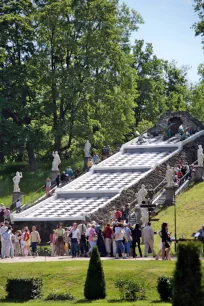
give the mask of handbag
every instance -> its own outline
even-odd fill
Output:
[[[97,241],[98,239],[98,235],[96,234],[94,234],[93,239],[93,241]]]
[[[72,238],[72,232],[69,234],[69,238]]]

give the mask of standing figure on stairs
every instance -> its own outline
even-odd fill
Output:
[[[23,177],[21,172],[16,172],[16,176],[13,178],[14,188],[14,192],[20,192],[19,184],[22,177]]]
[[[171,167],[170,169],[170,165],[167,165],[166,175],[167,187],[173,187],[173,179],[174,171]]]
[[[198,166],[203,167],[203,161],[204,157],[202,145],[199,145],[198,148],[197,152]]]

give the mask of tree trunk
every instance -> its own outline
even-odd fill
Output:
[[[26,147],[28,155],[30,168],[31,171],[36,171],[36,160],[33,148],[33,145],[29,143],[27,143]]]

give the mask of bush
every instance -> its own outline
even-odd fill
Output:
[[[43,279],[37,278],[33,278],[21,279],[15,278],[17,279],[8,279],[7,282],[6,286],[7,298],[9,300],[22,301],[26,301],[32,299],[37,299],[41,298],[42,280]]]
[[[202,268],[201,262],[199,257],[200,253],[200,248],[199,244],[195,243],[180,243],[178,249],[178,258],[174,274],[173,287],[173,306],[194,306],[192,305],[200,306],[204,305],[203,295],[202,280]]]
[[[58,293],[58,291],[55,291],[51,293],[47,296],[46,300],[51,300],[55,301],[60,300],[74,300],[74,297],[69,293]]]
[[[136,280],[135,278],[121,277],[115,281],[115,287],[119,289],[120,293],[120,296],[122,300],[127,300],[129,301],[142,300],[146,298],[146,288],[144,282]]]
[[[171,299],[172,297],[172,289],[173,291],[172,282],[172,277],[168,277],[162,276],[158,278],[157,285],[157,289],[159,294],[162,301],[167,301]]]
[[[102,265],[99,253],[97,247],[94,247],[91,256],[85,284],[84,289],[84,294],[85,298],[89,300],[104,299],[106,296],[106,287],[104,274]]]

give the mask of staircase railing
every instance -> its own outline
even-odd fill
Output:
[[[24,199],[24,204],[22,203],[20,207],[20,212],[24,211],[29,208],[41,202],[47,198],[46,195],[46,194],[40,197],[39,197],[38,193],[42,190],[45,189],[45,185],[43,185],[31,195],[31,201],[29,203],[25,203],[25,201]],[[52,183],[51,189],[50,192],[51,195],[55,192],[57,184],[56,183]],[[64,187],[65,186],[75,179],[75,176],[73,176],[69,181],[65,182],[64,183],[60,185],[60,187]],[[14,210],[15,207],[15,203],[17,202],[13,202],[11,205],[11,206]],[[25,195],[21,195],[23,196],[19,199],[21,200],[23,198],[25,199]],[[79,176],[83,175],[84,173],[83,171]],[[36,198],[35,195],[38,195]]]

